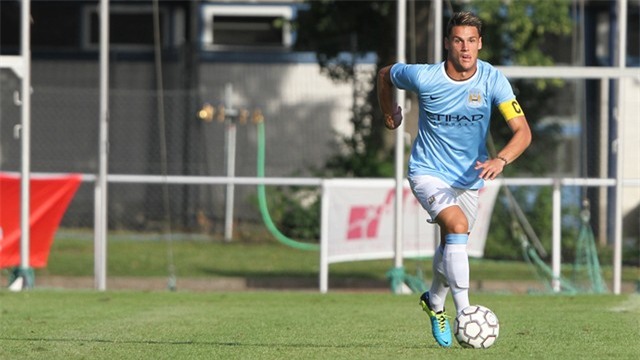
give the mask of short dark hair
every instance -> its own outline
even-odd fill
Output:
[[[447,27],[447,38],[451,33],[453,27],[458,26],[469,26],[476,27],[480,36],[482,36],[482,22],[479,17],[470,12],[457,12],[452,15],[449,21]]]

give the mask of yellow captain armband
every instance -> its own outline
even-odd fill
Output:
[[[516,117],[524,116],[524,113],[516,99],[513,99],[499,104],[499,109],[505,120],[508,121]]]

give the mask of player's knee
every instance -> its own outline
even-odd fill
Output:
[[[459,222],[461,223],[457,223],[450,227],[448,233],[459,234],[467,234],[468,232],[468,226],[466,222]]]
[[[458,209],[454,209],[454,206],[442,212],[438,217],[438,222],[443,230],[445,234],[464,234],[468,233],[469,229],[469,225],[467,220],[463,213]],[[460,211],[458,214],[457,211]]]
[[[444,231],[445,229],[445,234],[467,234],[468,232],[468,225],[466,221],[457,221],[447,224],[445,224]]]

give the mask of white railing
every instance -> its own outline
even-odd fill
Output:
[[[552,269],[554,278],[553,287],[555,291],[560,291],[561,257],[561,197],[562,187],[572,186],[595,187],[616,187],[616,180],[607,178],[555,178],[546,177],[542,178],[504,178],[495,180],[506,186],[553,186],[552,199]],[[324,188],[325,178],[276,178],[240,177],[212,176],[186,176],[170,175],[166,176],[154,175],[138,175],[108,174],[107,183],[165,184],[192,185],[225,185],[229,184],[242,185],[270,185],[293,186],[317,186]],[[640,187],[640,179],[622,179],[622,187]],[[94,182],[98,177],[93,174],[80,174],[82,182]],[[46,173],[31,173],[33,177],[44,176],[54,176],[60,174]],[[621,281],[619,277],[614,277],[614,287],[616,287],[615,281]],[[613,264],[614,268],[622,266],[620,264]],[[99,257],[106,254],[95,254]],[[103,274],[95,274],[96,278]],[[622,217],[621,213],[615,215]],[[102,234],[105,239],[107,234]],[[368,179],[360,179],[364,182]],[[327,230],[321,228],[321,232]],[[95,201],[100,201],[97,197]]]

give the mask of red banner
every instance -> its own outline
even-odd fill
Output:
[[[53,241],[54,235],[66,210],[81,182],[81,177],[77,175],[66,175],[62,176],[40,177],[30,178],[30,266],[35,268],[46,267],[51,245]],[[20,176],[0,173],[0,268],[20,266],[20,239],[21,235],[20,222]]]

